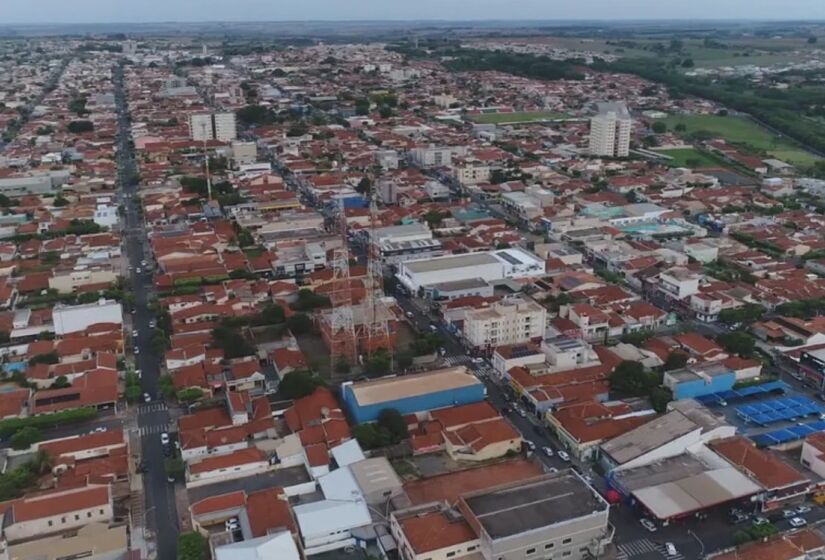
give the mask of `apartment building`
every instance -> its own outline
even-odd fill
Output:
[[[470,346],[478,348],[502,346],[526,342],[543,336],[546,323],[546,309],[534,301],[522,298],[514,298],[501,301],[486,309],[477,309],[470,311],[465,315],[464,326],[465,339]]]
[[[190,135],[193,140],[198,141],[216,140],[228,142],[237,139],[237,127],[235,114],[230,112],[224,112],[220,113],[198,113],[190,115],[189,123],[190,129]]]
[[[590,119],[589,151],[591,155],[606,157],[625,157],[629,155],[632,120],[627,107],[622,103],[597,103],[598,114]]]

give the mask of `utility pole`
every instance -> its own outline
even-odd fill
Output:
[[[205,165],[205,171],[207,186],[208,196],[208,200],[211,201],[212,199],[212,188],[209,164],[209,159],[207,147],[207,128],[206,123],[202,122],[201,124],[203,141],[203,149]]]

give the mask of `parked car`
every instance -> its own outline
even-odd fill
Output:
[[[162,445],[167,446],[168,446],[170,442],[170,438],[168,433],[164,432],[160,434],[160,438]]]
[[[796,508],[796,513],[799,515],[805,514],[811,512],[811,507],[810,507],[806,505],[801,505]]]
[[[526,418],[527,415],[525,410],[524,409],[519,407],[519,408],[516,409],[518,413],[522,418]]]
[[[796,528],[800,528],[803,527],[807,525],[807,521],[803,518],[799,517],[794,517],[790,519],[789,523],[792,527]]]
[[[137,330],[136,329],[132,331],[132,336],[133,338],[137,338],[139,334]]]
[[[648,519],[641,519],[640,522],[641,525],[650,532],[656,532],[657,528],[656,526],[653,522]]]
[[[567,452],[563,451],[564,450],[560,450],[556,453],[561,460],[566,462],[570,461],[570,457]]]
[[[137,346],[135,346],[134,350],[134,354],[137,355],[140,353],[140,348]]]
[[[535,451],[536,447],[535,443],[529,440],[523,440],[524,443],[526,447],[532,451]]]
[[[143,394],[144,402],[147,403],[151,402],[151,396],[147,393],[145,393]]]
[[[550,473],[557,473],[558,471],[558,469],[554,467],[550,467],[547,472]]]
[[[153,319],[149,321],[149,327],[151,328],[155,328],[157,324],[155,320]]]
[[[678,552],[675,546],[672,542],[666,542],[665,545],[665,549],[668,556],[677,556]]]
[[[744,522],[748,520],[748,516],[744,513],[738,511],[732,514],[731,515],[731,519],[734,524],[739,524]]]
[[[769,524],[770,522],[767,518],[763,517],[758,517],[753,520],[753,525],[756,526],[761,526]]]
[[[226,530],[231,532],[239,529],[239,525],[238,520],[237,518],[231,518],[225,521],[225,526]]]
[[[474,364],[481,364],[484,362],[483,358],[479,357],[475,357],[470,361]]]
[[[552,457],[554,454],[553,449],[549,447],[543,447],[542,449],[545,455],[549,457]]]
[[[404,314],[409,318],[413,318],[414,316],[414,314],[412,312],[408,311]]]
[[[790,518],[795,517],[797,513],[796,512],[795,510],[789,510],[787,509],[782,511],[783,518]]]

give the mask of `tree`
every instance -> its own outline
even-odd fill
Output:
[[[375,351],[368,361],[366,363],[364,368],[366,373],[373,376],[384,375],[390,373],[391,365],[391,357],[383,348]]]
[[[167,476],[171,477],[175,479],[179,479],[183,478],[185,471],[185,465],[184,461],[180,458],[167,458],[164,463],[164,468]]]
[[[342,359],[337,361],[335,365],[335,372],[339,374],[348,374],[351,370],[351,365],[347,361]]]
[[[639,362],[626,360],[620,363],[609,377],[609,382],[610,390],[627,397],[642,396],[648,395],[652,389],[658,384],[656,377],[645,370],[643,365]]]
[[[174,385],[172,375],[167,374],[160,377],[158,382],[160,391],[165,397],[170,398],[176,394],[176,390]]]
[[[663,371],[670,371],[682,368],[686,365],[688,360],[688,356],[686,353],[679,351],[672,351],[668,356],[663,366]]]
[[[68,124],[67,129],[70,133],[77,134],[88,132],[92,132],[94,129],[94,125],[91,121],[85,120],[78,121],[73,121]]]
[[[29,365],[32,366],[38,364],[48,364],[50,365],[59,363],[60,358],[56,350],[48,353],[35,355],[29,361]]]
[[[652,389],[650,393],[651,406],[659,413],[664,413],[667,409],[667,404],[673,400],[673,396],[672,392],[668,387],[658,386]]]
[[[675,125],[674,130],[677,132],[682,133],[687,131],[687,127],[685,123],[679,123]]]
[[[259,314],[259,319],[261,324],[268,325],[280,324],[284,322],[285,318],[285,314],[283,308],[279,305],[272,303],[267,303]]]
[[[815,44],[818,42],[818,38],[815,36],[810,36],[812,37],[808,37],[807,42],[809,44]]]
[[[247,126],[271,124],[275,121],[275,116],[269,108],[258,105],[249,105],[238,110],[236,113],[237,120],[243,125]]]
[[[652,337],[654,333],[651,329],[640,329],[640,330],[626,334],[621,337],[621,342],[634,345],[639,346]]]
[[[50,471],[51,471],[54,462],[52,456],[44,449],[39,449],[32,458],[29,464],[30,467],[33,472],[38,475],[42,475]]]
[[[359,182],[356,187],[356,191],[362,194],[366,195],[370,193],[372,185],[370,179],[367,177],[363,177]]]
[[[203,398],[204,394],[203,390],[197,387],[193,387],[178,391],[176,396],[178,401],[182,403],[190,403],[199,400]]]
[[[724,309],[719,314],[719,321],[726,324],[733,324],[738,323],[749,324],[759,320],[766,312],[765,308],[757,304],[747,304],[741,307],[733,309]]]
[[[236,237],[238,246],[242,248],[250,246],[255,244],[255,240],[253,234],[246,229],[241,229],[238,233]]]
[[[59,195],[52,201],[52,205],[56,207],[62,207],[66,206],[70,204],[69,200],[65,198],[61,195]]]
[[[179,535],[177,541],[177,560],[206,560],[208,557],[208,549],[206,539],[198,532],[187,532]]]
[[[386,428],[383,428],[374,423],[368,423],[355,426],[353,430],[353,435],[363,449],[374,449],[384,447],[391,444],[391,436]]]
[[[653,132],[659,134],[665,133],[667,130],[667,126],[665,122],[661,121],[657,121],[653,123],[652,127],[651,127]]]
[[[440,226],[445,216],[445,215],[440,212],[436,210],[430,210],[424,215],[424,219],[428,224],[431,228]]]
[[[682,61],[681,66],[685,68],[690,68],[694,67],[694,62],[692,58],[686,58]]]
[[[355,107],[356,115],[364,116],[369,114],[370,106],[370,102],[365,99],[360,99],[355,101]]]
[[[388,431],[391,436],[394,444],[409,437],[408,428],[406,422],[400,412],[394,408],[384,408],[379,413],[377,420],[377,424]]]
[[[286,323],[289,330],[295,335],[303,335],[312,332],[313,328],[313,323],[310,317],[304,313],[296,313],[288,318]]]
[[[136,403],[140,401],[142,395],[142,391],[140,385],[130,385],[126,387],[124,394],[127,402],[132,403]]]
[[[42,434],[40,430],[34,427],[28,426],[30,427],[25,427],[15,433],[9,440],[11,447],[16,450],[24,450],[30,448],[33,444],[42,440]]]
[[[396,360],[397,364],[400,369],[407,369],[413,365],[413,355],[408,351],[397,353]]]
[[[278,388],[280,394],[287,399],[298,399],[312,394],[316,388],[324,384],[321,378],[309,371],[305,370],[298,370],[287,373],[281,381]]]
[[[755,339],[747,333],[742,331],[733,331],[735,332],[725,333],[718,337],[718,342],[727,350],[744,358],[752,356],[755,348]]]
[[[54,379],[56,380],[52,383],[51,388],[55,389],[64,388],[71,386],[71,385],[68,379],[65,375],[61,375]]]

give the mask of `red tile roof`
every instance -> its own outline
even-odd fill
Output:
[[[449,547],[453,547],[478,538],[468,523],[463,518],[457,521],[453,521],[445,516],[443,512],[439,511],[407,517],[400,521],[401,528],[407,540],[415,553],[419,555]]]
[[[111,504],[110,489],[108,485],[86,486],[25,497],[13,505],[14,522],[23,522],[97,507]]]

